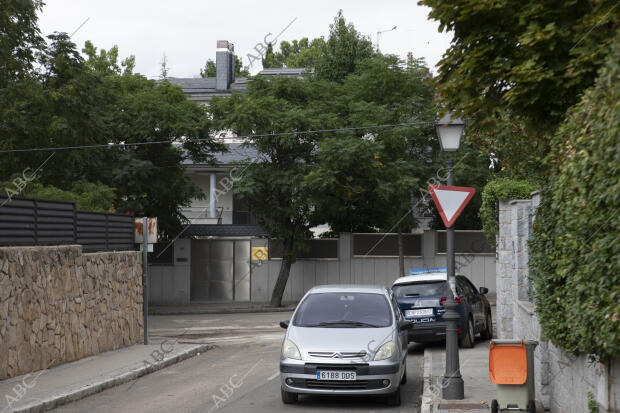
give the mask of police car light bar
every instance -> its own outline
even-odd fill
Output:
[[[447,271],[447,267],[435,267],[433,268],[412,269],[410,269],[409,274],[410,275],[424,274],[428,273],[441,272],[445,272]]]

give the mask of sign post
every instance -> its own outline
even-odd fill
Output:
[[[139,244],[143,255],[142,264],[143,270],[142,277],[143,299],[143,334],[144,344],[148,345],[148,303],[149,297],[148,274],[148,252],[153,252],[153,244],[157,242],[157,218],[152,218],[145,217],[141,218],[135,218],[134,225],[134,242]]]
[[[454,175],[451,161],[448,168],[448,186],[429,185],[428,189],[438,209],[447,230],[446,237],[446,248],[447,276],[451,292],[448,296],[444,306],[446,310],[443,317],[446,322],[446,356],[445,371],[442,386],[442,395],[445,400],[459,400],[464,398],[464,383],[460,371],[457,322],[461,316],[457,311],[458,305],[455,299],[456,290],[455,271],[454,228],[454,223],[475,192],[474,188],[453,186]],[[467,330],[465,334],[471,334]],[[469,329],[469,324],[465,328]]]

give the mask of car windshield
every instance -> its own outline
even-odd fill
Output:
[[[426,282],[418,282],[402,285],[395,285],[392,289],[396,298],[440,295],[445,294],[447,287],[447,281],[440,281],[430,282]]]
[[[386,327],[391,325],[392,317],[388,301],[383,294],[367,293],[336,292],[332,293],[317,293],[309,295],[300,305],[292,325],[303,327],[318,327],[351,328]]]

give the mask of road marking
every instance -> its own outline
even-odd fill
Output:
[[[280,372],[279,371],[277,372],[268,378],[268,381],[270,381],[274,379],[280,375]]]

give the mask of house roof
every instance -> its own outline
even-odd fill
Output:
[[[258,73],[258,75],[277,76],[284,76],[295,77],[293,76],[299,77],[308,70],[305,68],[267,68],[269,69],[264,69]]]
[[[260,225],[221,224],[191,224],[183,233],[183,237],[200,236],[267,236],[267,234]]]
[[[235,78],[229,89],[226,90],[216,89],[216,77],[198,78],[177,78],[171,77],[167,79],[169,82],[180,86],[185,94],[197,97],[207,94],[225,94],[234,91],[241,91],[245,90],[250,79],[246,77]],[[260,71],[257,75],[274,76],[299,77],[308,69],[302,68],[271,68]]]
[[[251,160],[258,158],[258,151],[253,147],[244,147],[242,143],[225,143],[229,151],[227,152],[220,152],[213,154],[216,160],[216,164],[195,163],[193,160],[187,157],[183,160],[183,164],[187,166],[193,166],[206,165],[210,166],[225,165],[231,165],[240,164],[242,161]]]

